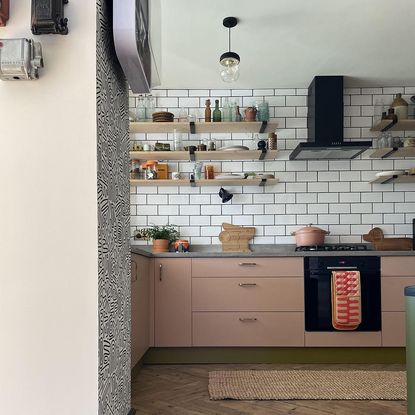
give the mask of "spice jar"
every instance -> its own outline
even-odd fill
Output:
[[[205,179],[210,180],[210,179],[214,179],[214,166],[212,165],[205,165],[204,173],[205,175]]]

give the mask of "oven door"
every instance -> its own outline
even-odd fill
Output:
[[[332,324],[331,281],[332,270],[360,270],[362,322],[355,331],[381,331],[381,295],[380,272],[380,257],[359,257],[359,260],[353,261],[353,257],[331,257],[321,258],[305,257],[305,331],[337,331]]]

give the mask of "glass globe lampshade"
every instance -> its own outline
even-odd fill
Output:
[[[225,52],[220,58],[220,62],[223,67],[221,73],[221,77],[224,82],[232,82],[236,81],[239,77],[240,71],[239,73],[239,68],[240,58],[238,54],[233,52]]]

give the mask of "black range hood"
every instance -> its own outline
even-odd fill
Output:
[[[308,89],[308,115],[307,119],[308,131],[308,139],[306,143],[300,143],[289,156],[289,160],[308,160],[331,159],[353,159],[364,151],[372,146],[372,141],[346,142],[343,141],[343,124],[344,120],[343,97],[343,76],[316,76],[313,80]]]

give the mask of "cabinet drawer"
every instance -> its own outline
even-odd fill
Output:
[[[381,346],[381,332],[305,332],[305,347],[311,347],[366,347]]]
[[[415,256],[402,256],[398,257],[381,257],[381,276],[410,276],[415,277]]]
[[[287,277],[294,276],[303,276],[303,258],[294,257],[272,258],[238,257],[240,258],[200,258],[192,259],[192,277],[219,277],[223,276],[228,277],[243,277],[258,276],[265,277],[272,276],[276,277],[283,276]]]
[[[382,311],[405,311],[405,302],[404,289],[406,286],[415,285],[415,276],[411,277],[388,277],[382,278],[381,282],[382,292]]]
[[[193,311],[304,311],[304,285],[303,278],[298,277],[264,278],[252,277],[250,278],[195,278],[192,282],[192,305]]]
[[[404,347],[406,343],[406,339],[405,335],[406,331],[405,324],[406,326],[405,312],[382,312],[382,345],[386,347]]]
[[[193,346],[304,346],[304,314],[300,312],[193,312]]]

